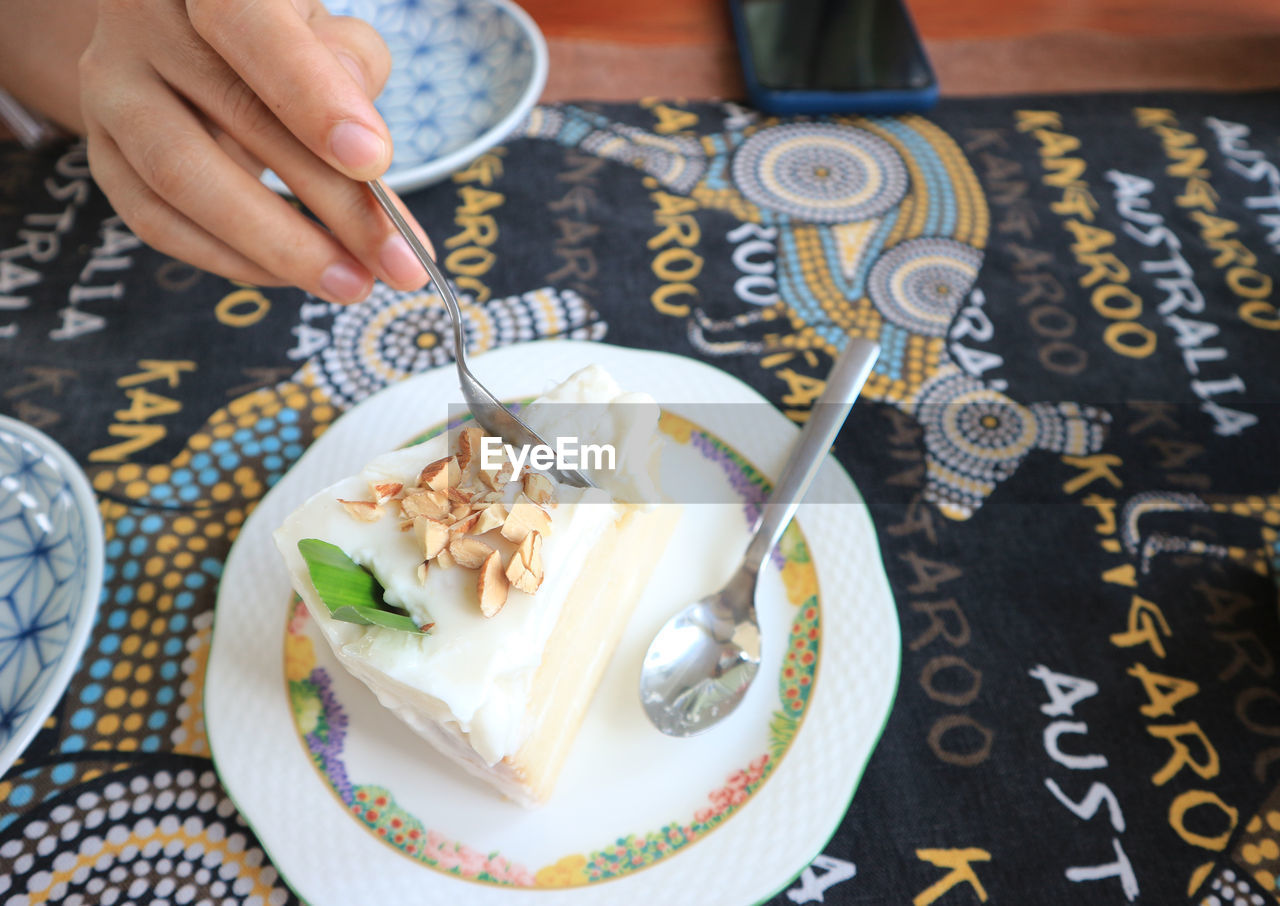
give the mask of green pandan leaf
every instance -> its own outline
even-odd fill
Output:
[[[298,542],[298,550],[306,562],[312,582],[333,618],[362,625],[373,625],[410,632],[422,632],[418,625],[406,615],[385,611],[384,588],[370,572],[356,563],[337,546],[317,539],[304,539]]]
[[[392,629],[414,632],[422,632],[416,623],[408,616],[364,606],[345,605],[332,612],[333,619],[364,625],[374,625]]]
[[[308,566],[310,576],[321,598],[332,612],[343,606],[365,606],[377,609],[383,602],[383,588],[369,571],[357,564],[337,546],[317,539],[304,539],[298,542],[298,549]]]

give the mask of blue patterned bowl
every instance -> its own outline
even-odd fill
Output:
[[[101,594],[103,570],[103,533],[95,497],[83,472],[63,449],[42,433],[21,422],[0,415],[0,776],[4,775],[36,733],[66,687],[84,649]]]
[[[383,181],[400,192],[431,184],[459,169],[510,134],[535,103],[547,79],[548,55],[543,35],[530,17],[511,0],[331,0],[327,7],[334,14],[355,16],[371,23],[388,43],[393,64],[386,86],[375,104],[392,133],[395,158]],[[287,191],[273,174],[268,173],[264,180],[277,191]]]

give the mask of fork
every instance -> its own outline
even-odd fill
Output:
[[[476,422],[489,434],[499,437],[512,447],[551,446],[523,421],[505,406],[474,376],[467,363],[466,341],[463,330],[460,306],[451,286],[413,230],[394,204],[381,180],[375,179],[367,183],[376,199],[419,259],[443,300],[451,318],[454,338],[454,355],[463,396]],[[580,470],[551,468],[546,472],[559,483],[582,488],[595,487]]]

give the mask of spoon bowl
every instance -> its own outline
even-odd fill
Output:
[[[760,635],[754,606],[756,575],[740,569],[724,589],[684,608],[669,619],[648,650],[642,666],[641,701],[651,722],[666,735],[689,737],[735,709],[750,686],[760,666]]]
[[[701,733],[729,715],[744,698],[760,666],[761,638],[755,604],[760,569],[789,523],[818,470],[868,376],[881,348],[872,341],[851,338],[833,367],[823,393],[811,411],[791,459],[764,506],[739,567],[722,589],[685,607],[666,622],[650,644],[641,666],[640,691],[642,706],[653,725],[667,736],[686,737]]]

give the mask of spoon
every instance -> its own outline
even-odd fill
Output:
[[[790,521],[841,428],[881,349],[875,342],[851,338],[831,369],[825,388],[802,431],[793,454],[765,504],[738,569],[722,589],[686,607],[669,619],[652,641],[641,666],[640,691],[642,705],[651,722],[665,735],[687,737],[707,730],[736,709],[758,671],[760,660],[760,632],[754,603],[760,570]]]
[[[451,286],[411,227],[395,206],[381,181],[376,179],[367,183],[372,193],[420,261],[443,300],[451,318],[454,338],[454,355],[463,396],[476,421],[488,434],[499,437],[513,447],[549,446],[537,433],[499,401],[472,373],[467,362],[466,340],[463,332],[460,306]],[[546,472],[558,483],[583,488],[595,486],[583,473],[575,469],[547,468]]]

